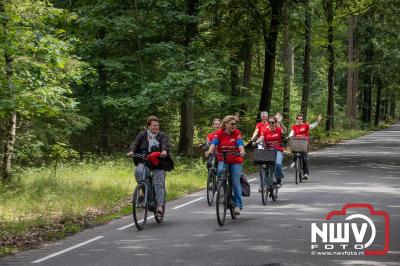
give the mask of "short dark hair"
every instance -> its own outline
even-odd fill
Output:
[[[305,118],[304,117],[303,113],[299,113],[296,117],[296,119],[299,117]]]
[[[155,116],[149,116],[146,121],[147,128],[149,126],[150,126],[153,121],[160,123],[159,122],[159,118]]]

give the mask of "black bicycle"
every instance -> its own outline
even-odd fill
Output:
[[[216,159],[216,155],[214,154],[210,154],[208,158],[208,169],[207,188],[206,192],[207,194],[207,201],[209,206],[212,206],[214,199],[215,192],[217,191],[217,178]]]
[[[292,137],[290,141],[290,145],[292,153],[294,157],[295,167],[295,183],[298,184],[299,182],[303,182],[304,176],[304,163],[303,163],[306,158],[306,153],[308,150],[308,142],[306,138],[300,137]]]
[[[138,154],[133,154],[132,157],[141,159],[144,164],[146,169],[144,170],[142,175],[138,181],[138,183],[134,191],[132,204],[133,210],[133,216],[136,227],[140,230],[142,230],[147,220],[148,211],[156,213],[156,208],[155,191],[153,179],[153,170],[149,161],[146,155]],[[163,216],[154,215],[155,219],[157,223],[161,223],[165,214],[165,199],[163,203]],[[147,171],[149,172],[147,175]]]
[[[233,196],[232,181],[230,177],[230,172],[227,166],[226,156],[233,155],[240,156],[240,154],[236,152],[227,152],[219,153],[215,152],[214,154],[223,156],[224,165],[223,170],[222,176],[218,180],[217,192],[216,197],[216,211],[218,224],[222,226],[225,224],[227,210],[229,207],[231,218],[236,220],[237,216],[234,212],[235,206]]]
[[[276,151],[272,149],[254,149],[253,159],[255,163],[259,165],[259,170],[261,183],[260,190],[262,202],[263,205],[267,205],[268,198],[271,198],[274,202],[278,197],[278,190],[280,187],[277,182],[275,175],[275,171]]]

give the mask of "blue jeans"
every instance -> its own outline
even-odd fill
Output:
[[[275,171],[275,176],[278,181],[282,178],[284,178],[282,167],[283,153],[282,151],[276,150],[277,153],[276,154]]]
[[[240,177],[242,173],[243,165],[241,164],[226,164],[226,167],[229,167],[230,174],[232,183],[233,193],[234,194],[233,199],[236,207],[239,207],[241,210],[243,206],[242,199],[242,194],[240,182]],[[218,164],[217,174],[219,178],[223,173],[224,163],[224,162],[220,161]]]

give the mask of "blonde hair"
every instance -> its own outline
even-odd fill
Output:
[[[236,123],[237,119],[236,116],[230,115],[226,116],[225,116],[222,122],[222,124],[221,128],[225,129],[226,128],[226,124],[230,122],[231,121],[235,121]]]

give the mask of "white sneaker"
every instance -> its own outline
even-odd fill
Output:
[[[240,215],[240,208],[239,207],[235,207],[234,210],[234,214],[239,215]]]
[[[290,164],[290,168],[293,168],[295,166],[295,162],[293,162]]]
[[[303,179],[307,180],[309,176],[308,174],[304,174]]]

